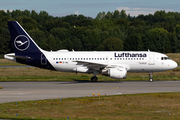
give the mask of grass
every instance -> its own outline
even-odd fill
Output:
[[[180,65],[180,53],[169,53],[167,54],[166,54],[169,58],[177,62],[178,65]]]
[[[90,80],[93,75],[91,74],[85,74],[77,73],[79,74],[73,73],[68,73],[46,70],[38,68],[34,68],[29,67],[31,68],[0,68],[0,81],[81,81],[90,81]],[[154,80],[180,80],[180,68],[177,68],[174,70],[163,72],[153,73],[153,76]],[[149,79],[149,77],[148,73],[128,73],[126,79],[121,79],[121,81],[144,81]],[[117,79],[113,79],[108,76],[97,75],[98,79],[98,81],[120,81]],[[0,58],[0,62],[1,64],[5,64],[7,65],[12,64],[12,62],[7,60],[1,59]],[[16,64],[15,62],[14,64]]]
[[[93,75],[91,74],[85,74],[77,73],[79,74],[73,73],[68,73],[53,71],[36,68],[0,68],[0,81],[90,81],[90,80]],[[165,72],[163,72],[153,73],[153,76],[154,80],[158,81],[161,80],[180,80],[180,68],[175,68],[177,69]],[[149,79],[149,77],[148,73],[128,73],[126,79],[121,79],[122,82],[123,81],[144,81]],[[120,81],[121,80],[116,79],[113,79],[108,76],[97,75],[98,79],[98,81]]]
[[[14,66],[19,65],[24,65],[19,63],[18,63],[4,59],[0,59],[0,66],[10,65]]]
[[[4,88],[0,86],[0,89],[2,89]]]
[[[101,96],[100,102],[98,97],[73,98],[62,99],[58,99],[38,101],[32,101],[12,103],[8,103],[0,104],[0,118],[3,119],[60,119],[67,119],[67,115],[71,119],[113,119],[113,120],[120,119],[125,119],[129,120],[134,119],[172,119],[179,119],[180,111],[180,93],[152,93],[150,94],[143,94],[127,95],[105,96]]]

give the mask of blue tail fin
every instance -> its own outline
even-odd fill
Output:
[[[12,42],[14,47],[15,54],[18,55],[25,55],[29,53],[40,52],[41,52],[41,50],[38,46],[28,34],[17,21],[8,21],[8,25],[11,37]]]
[[[46,57],[44,53],[45,51],[40,48],[33,40],[28,34],[17,21],[8,21],[8,25],[11,37],[12,42],[14,47],[15,54],[6,54],[5,57],[6,58],[10,60],[12,60],[20,63],[25,64],[42,68],[48,69],[55,70],[54,68],[49,62]]]

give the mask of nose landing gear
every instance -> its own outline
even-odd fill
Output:
[[[149,82],[153,82],[152,73],[153,72],[149,72]]]

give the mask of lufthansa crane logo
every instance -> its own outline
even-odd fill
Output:
[[[20,51],[24,51],[24,50],[28,49],[28,48],[30,44],[30,42],[27,36],[23,35],[20,35],[16,37],[14,41],[14,45],[16,48],[17,49]]]

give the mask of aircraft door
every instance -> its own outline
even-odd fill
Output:
[[[155,64],[154,55],[153,53],[149,53],[149,65],[154,65]]]
[[[47,65],[47,60],[44,54],[41,54],[41,65]]]

